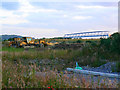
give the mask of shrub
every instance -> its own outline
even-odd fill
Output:
[[[75,41],[78,43],[79,43],[83,42],[80,40]]]
[[[98,67],[104,64],[106,64],[106,61],[104,61],[96,60],[92,62],[91,65],[93,67]]]
[[[107,39],[101,39],[100,42],[100,46],[101,46],[106,50],[111,53],[113,53],[120,54],[120,34],[119,33],[115,33],[111,35],[112,36]]]
[[[117,70],[115,71],[120,72],[120,63],[119,61],[116,65],[117,69]]]

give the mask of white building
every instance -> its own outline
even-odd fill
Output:
[[[109,36],[109,31],[94,31],[92,32],[84,32],[78,33],[66,34],[65,33],[64,38],[71,38],[76,39],[74,38],[79,39],[79,38],[86,39],[93,39],[104,38],[108,38]]]

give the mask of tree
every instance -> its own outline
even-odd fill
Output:
[[[112,36],[106,39],[101,39],[100,42],[100,46],[101,46],[106,50],[107,50],[112,53],[116,53],[120,54],[120,34],[119,33],[115,33],[111,35]]]
[[[81,40],[77,40],[77,43],[81,43],[82,41]]]
[[[14,39],[13,38],[9,38],[8,41],[13,41]]]

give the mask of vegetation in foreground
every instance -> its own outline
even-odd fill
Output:
[[[58,74],[55,70],[61,71],[66,69],[68,67],[74,67],[76,61],[78,62],[80,66],[84,66],[89,65],[92,67],[98,67],[101,65],[106,63],[107,62],[114,61],[118,62],[117,66],[117,70],[119,73],[120,67],[119,61],[120,59],[120,34],[116,33],[117,34],[113,34],[110,38],[106,39],[101,39],[98,43],[92,42],[88,42],[81,48],[77,50],[71,49],[31,49],[15,48],[11,48],[3,47],[2,59],[3,63],[2,67],[3,69],[3,79],[2,86],[6,88],[9,87],[46,87],[46,88],[51,86],[55,88],[66,87],[71,87],[89,88],[93,87],[94,88],[100,87],[105,88],[113,88],[120,87],[118,83],[111,83],[110,79],[109,82],[105,84],[104,81],[102,84],[98,83],[94,84],[91,82],[86,81],[84,77],[81,77],[81,80],[78,80],[74,78],[70,78],[64,75],[56,75]],[[34,73],[38,71],[42,72],[40,73],[45,72],[44,69],[45,68],[51,71],[46,72],[46,74],[45,76],[41,74],[37,76],[37,75]],[[27,62],[31,61],[35,61],[33,60],[41,61],[45,61],[41,63],[42,64],[36,62],[34,65],[33,65]],[[66,79],[72,81],[67,82],[66,81],[65,83]],[[44,62],[47,62],[47,64],[44,64]],[[70,82],[75,82],[71,84]]]
[[[57,73],[57,70],[45,70],[41,72],[40,69],[42,67],[37,67],[35,63],[34,65],[30,64],[29,66],[23,65],[20,62],[16,64],[11,63],[13,62],[7,61],[3,61],[3,76],[2,87],[5,88],[36,88],[50,88],[48,87],[55,88],[116,88],[120,87],[120,86],[116,79],[112,82],[112,81],[106,78],[107,79],[99,79],[101,78],[100,76],[98,80],[95,81],[90,79],[92,76],[88,76],[86,79],[85,77],[81,75],[80,78],[76,78],[75,76],[68,77],[67,74],[68,76],[67,71],[64,75],[63,72],[59,73]],[[40,73],[35,73],[38,72]]]

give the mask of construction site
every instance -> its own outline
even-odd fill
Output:
[[[10,47],[22,48],[20,47],[24,48],[31,48],[40,47],[40,48],[48,46],[56,46],[53,48],[62,48],[60,49],[65,48],[78,48],[82,46],[86,41],[91,42],[91,40],[93,41],[97,41],[95,42],[99,41],[100,38],[108,38],[110,36],[108,32],[109,31],[96,31],[92,32],[87,32],[79,33],[67,34],[66,33],[62,39],[54,40],[56,39],[33,39],[32,37],[28,37],[16,38],[18,37],[11,38],[13,39],[9,41],[8,39],[9,44],[9,48]],[[85,38],[87,39],[84,39]]]
[[[116,0],[111,0],[107,1],[103,0],[50,0],[1,0],[0,17],[1,30],[0,37],[0,73],[0,89],[6,90],[7,89],[44,89],[56,90],[59,89],[97,89],[120,89],[120,27],[119,19],[120,3]]]
[[[71,88],[69,87],[76,88],[98,88],[96,87],[103,88],[116,88],[120,87],[119,81],[120,79],[120,64],[119,60],[120,56],[119,48],[120,44],[118,41],[116,48],[114,48],[115,43],[114,42],[118,40],[120,40],[120,35],[119,33],[115,33],[109,36],[109,34],[108,33],[102,34],[97,32],[99,35],[92,34],[90,39],[90,35],[91,34],[85,35],[84,33],[78,37],[74,36],[79,34],[74,33],[76,34],[72,36],[70,34],[66,36],[66,35],[61,39],[33,39],[33,37],[25,37],[19,38],[15,37],[9,40],[2,41],[2,52],[3,66],[2,64],[3,72],[3,87],[34,87],[38,87],[47,88],[47,87],[54,88]],[[8,78],[12,78],[10,79],[14,82],[8,82]],[[17,81],[18,79],[22,79],[24,81]],[[89,37],[89,38],[82,39],[82,37]],[[6,68],[6,64],[7,66],[12,68]],[[10,71],[10,74],[5,73]],[[10,85],[7,86],[6,82]],[[17,69],[14,72],[13,69]],[[110,46],[110,43],[114,43],[112,44]],[[17,86],[16,85],[15,83],[17,83]],[[100,37],[98,38],[95,37]],[[112,54],[111,52],[112,49]]]

